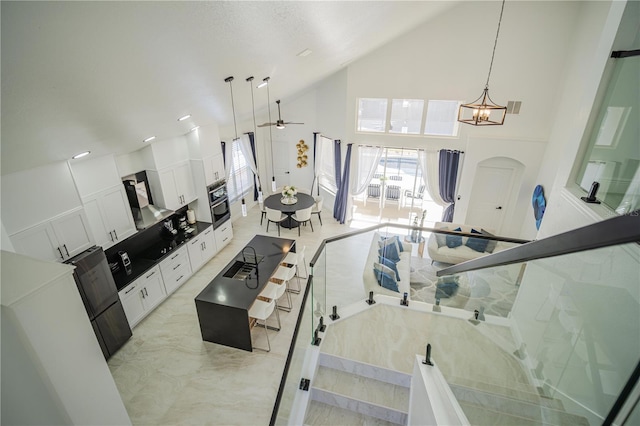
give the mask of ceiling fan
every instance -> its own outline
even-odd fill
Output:
[[[277,100],[276,102],[278,106],[278,120],[274,123],[270,122],[264,123],[260,125],[256,126],[259,127],[276,126],[277,129],[284,129],[286,124],[303,124],[305,123],[291,122],[285,122],[281,119],[280,106],[280,100]]]

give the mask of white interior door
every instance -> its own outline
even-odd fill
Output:
[[[489,229],[499,233],[505,217],[510,197],[512,192],[515,175],[515,169],[510,167],[488,166],[480,165],[476,171],[472,193],[467,216],[466,223],[475,227]]]

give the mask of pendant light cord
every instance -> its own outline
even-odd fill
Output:
[[[250,77],[245,80],[249,83],[251,91],[252,107],[253,120],[254,128],[254,142],[257,137],[257,129],[255,111],[254,94],[252,81],[255,80],[253,76]],[[261,184],[260,177],[258,173],[256,173],[257,178],[260,192],[262,190],[261,188]],[[257,162],[256,164],[256,172],[257,170]]]
[[[235,142],[239,140],[237,131],[237,127],[235,111],[234,99],[232,86],[232,82],[234,78],[233,76],[225,78],[225,82],[229,82],[231,96],[232,108],[234,124],[235,138],[233,142]],[[240,182],[241,190],[242,202],[244,205],[244,194],[242,180],[242,176],[240,176]],[[232,151],[233,149],[233,143],[232,145]],[[238,157],[237,153],[235,157]]]
[[[505,2],[505,0],[503,0],[499,19],[496,36],[493,49],[491,61],[489,71],[485,88],[488,89],[489,85],[489,81],[492,69],[498,38],[501,24]]]
[[[272,137],[272,133],[271,129],[272,125],[272,120],[270,110],[270,98],[269,85],[268,80],[269,82],[269,77],[266,78],[267,82],[267,88],[268,104],[268,108],[269,124],[270,122],[269,129],[270,143],[272,167],[272,175],[273,179],[275,177],[274,166],[273,146]]]

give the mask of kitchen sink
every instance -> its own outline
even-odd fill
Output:
[[[237,260],[232,264],[232,265],[223,275],[223,277],[240,280],[243,280],[250,276],[252,272],[257,266],[255,263],[249,263]]]

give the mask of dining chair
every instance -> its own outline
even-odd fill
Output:
[[[300,193],[309,195],[311,194],[311,190],[306,188],[297,188],[297,192]]]
[[[248,316],[254,319],[257,326],[265,327],[264,328],[268,346],[267,349],[256,347],[252,345],[253,348],[262,350],[268,352],[270,351],[270,343],[267,328],[267,319],[271,316],[275,309],[275,300],[268,302],[258,299],[256,299],[250,308],[248,312]],[[258,323],[258,320],[262,321],[262,324]]]
[[[261,213],[261,220],[260,224],[262,227],[263,221],[263,220],[266,216],[267,215],[266,211],[266,207],[265,207],[264,203],[260,203]]]
[[[308,222],[310,223],[312,231],[313,233],[313,226],[311,221],[311,217],[313,206],[308,208],[299,210],[294,213],[291,217],[298,222],[298,233],[300,237],[300,224],[302,223],[306,224]]]
[[[312,207],[312,209],[311,213],[313,214],[317,214],[318,216],[319,221],[322,227],[321,213],[322,211],[323,198],[321,197],[316,197],[315,199],[315,203]]]
[[[288,217],[283,213],[281,211],[272,209],[268,207],[265,207],[267,220],[267,231],[268,233],[269,223],[271,222],[276,223],[278,230],[278,236],[280,236],[280,223]]]

